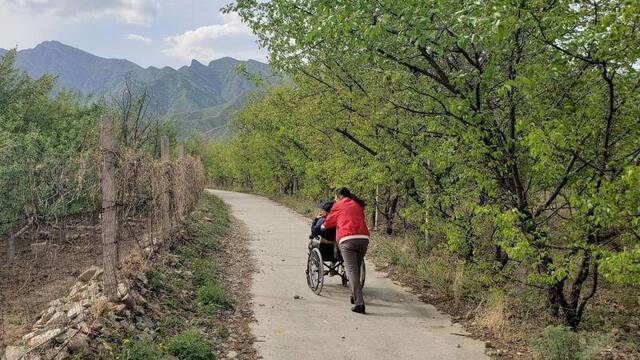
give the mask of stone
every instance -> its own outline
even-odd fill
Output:
[[[44,343],[49,341],[60,334],[63,331],[60,329],[52,329],[45,332],[30,339],[28,343],[29,347],[33,347],[38,346]]]
[[[128,296],[128,287],[123,283],[118,283],[117,288],[117,292],[120,299],[124,298],[127,294]]]
[[[84,308],[82,304],[80,303],[76,303],[68,310],[67,315],[67,316],[69,319],[73,319],[84,313]]]
[[[128,308],[133,309],[135,308],[136,304],[136,302],[133,297],[130,293],[128,293],[122,297],[121,301],[125,304],[126,304]]]
[[[57,311],[45,325],[44,328],[48,330],[56,328],[64,327],[67,323],[67,317],[64,312],[60,311]]]
[[[71,353],[81,353],[88,348],[89,344],[88,341],[88,337],[84,334],[80,332],[79,332],[74,336],[72,337],[68,340],[67,347]]]
[[[64,360],[69,359],[69,353],[66,347],[64,348],[52,348],[47,350],[44,355],[45,359],[58,360]]]
[[[96,266],[91,266],[91,267],[83,272],[77,279],[85,283],[88,282],[93,278],[96,273],[98,269]]]
[[[133,298],[134,299],[136,304],[140,305],[143,304],[147,304],[147,302],[145,298],[139,293],[135,291],[131,291],[130,294]]]
[[[61,299],[56,299],[51,301],[50,301],[48,305],[51,307],[55,308],[59,307],[63,305],[63,303]]]
[[[32,338],[37,335],[35,332],[31,332],[26,334],[21,338],[24,342],[27,342]]]
[[[102,278],[103,272],[104,272],[102,268],[98,268],[93,276],[91,280],[96,281],[100,280]]]
[[[5,350],[5,359],[8,360],[16,360],[20,359],[24,356],[26,352],[26,348],[18,346],[8,346]]]
[[[88,284],[85,294],[85,297],[89,298],[93,298],[97,296],[100,293],[99,288],[97,283],[93,282],[93,283]]]
[[[237,358],[238,354],[237,352],[233,351],[229,351],[226,356],[227,359],[233,359]]]
[[[80,300],[83,296],[84,298],[84,293],[88,287],[88,285],[86,284],[76,283],[71,289],[67,298],[68,299],[74,302]]]
[[[62,348],[58,353],[53,359],[54,360],[66,360],[70,358],[70,355],[68,350],[66,349],[68,348]]]
[[[40,319],[36,322],[35,326],[44,326],[53,316],[57,311],[53,306],[42,312]]]
[[[148,279],[146,275],[146,274],[142,272],[137,274],[137,279],[143,283],[143,284],[147,285],[148,283]]]
[[[143,316],[136,319],[139,324],[144,328],[150,329],[154,329],[156,326],[156,325],[150,318],[146,316]]]
[[[77,327],[80,331],[81,332],[87,335],[91,333],[91,329],[87,323],[83,321],[78,324]]]
[[[127,307],[125,304],[119,304],[115,306],[114,305],[113,310],[115,314],[122,315],[125,311]]]

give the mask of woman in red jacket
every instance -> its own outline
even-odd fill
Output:
[[[365,309],[364,300],[362,290],[362,286],[359,281],[361,266],[368,248],[369,238],[369,232],[365,220],[365,216],[364,212],[365,202],[353,194],[346,188],[339,188],[336,193],[336,201],[321,227],[327,229],[337,227],[336,237],[344,262],[351,290],[351,303],[356,305],[351,310],[358,313],[365,314]]]

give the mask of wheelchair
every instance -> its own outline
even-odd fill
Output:
[[[349,281],[341,254],[337,244],[334,242],[317,237],[309,240],[307,265],[305,273],[308,286],[315,294],[320,295],[324,282],[324,277],[328,275],[330,276],[337,275],[340,277],[342,285],[346,287]],[[361,265],[359,282],[364,286],[366,275],[366,269],[364,260]]]

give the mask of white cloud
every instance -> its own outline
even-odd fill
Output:
[[[152,41],[152,39],[138,34],[128,34],[127,37],[128,40],[131,40],[145,43],[146,44],[150,44]]]
[[[170,57],[182,60],[187,60],[195,59],[203,61],[208,61],[225,56],[229,56],[244,60],[250,58],[254,58],[258,57],[257,44],[250,29],[243,23],[238,15],[234,13],[225,14],[221,12],[222,23],[200,27],[196,29],[177,35],[164,38],[170,47],[164,50],[163,53]]]
[[[56,20],[50,16],[39,17],[38,21],[34,21],[32,16],[26,14],[13,12],[11,9],[4,5],[3,0],[0,0],[0,37],[0,48],[8,49],[18,47],[19,50],[32,47],[36,45],[44,39],[55,35],[57,29],[60,24]]]
[[[34,14],[48,13],[61,17],[70,17],[75,19],[113,17],[126,23],[138,25],[149,26],[158,13],[158,4],[157,0],[1,0],[0,3],[6,3],[29,11]]]

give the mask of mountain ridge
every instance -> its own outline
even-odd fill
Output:
[[[46,74],[57,76],[55,93],[64,89],[74,92],[91,101],[113,96],[123,89],[125,77],[148,88],[154,98],[158,113],[162,116],[175,122],[179,131],[184,134],[189,134],[189,130],[208,131],[207,124],[212,128],[227,122],[232,114],[218,111],[202,111],[207,109],[238,108],[237,104],[247,98],[247,93],[256,90],[256,85],[237,70],[240,65],[245,71],[259,76],[268,77],[272,75],[268,65],[255,60],[243,61],[228,57],[212,60],[206,65],[195,59],[189,64],[176,69],[166,66],[161,68],[150,66],[145,68],[127,59],[104,58],[54,40],[50,40],[41,43],[33,48],[17,51],[16,56],[15,67],[36,78]],[[193,129],[183,128],[179,117],[170,115],[191,113],[196,114],[207,114],[208,118],[195,121],[199,126]],[[210,114],[218,114],[223,118],[211,118]],[[0,56],[9,50],[0,49]]]

